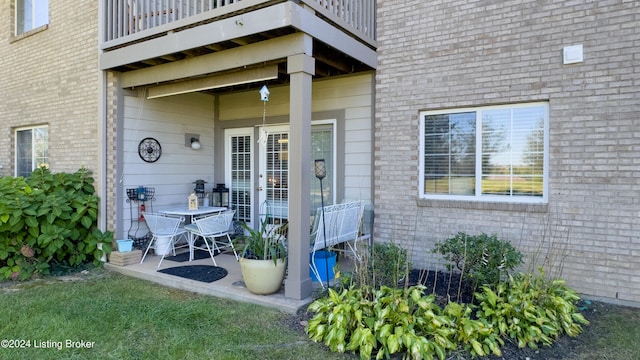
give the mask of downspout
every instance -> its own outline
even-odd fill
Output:
[[[104,232],[107,230],[107,175],[106,169],[107,169],[107,102],[106,96],[107,92],[107,73],[100,69],[98,75],[98,129],[97,133],[100,144],[98,158],[98,173],[99,175],[97,180],[99,192],[98,195],[99,199],[98,224],[99,229]],[[104,4],[103,0],[99,0],[97,9],[98,25],[98,36],[97,40],[98,49],[100,49],[100,43],[103,36],[104,20],[102,8]],[[106,262],[107,258],[104,253],[100,261]],[[98,50],[98,58],[99,60],[100,50]]]

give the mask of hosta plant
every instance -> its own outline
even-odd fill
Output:
[[[373,353],[379,359],[402,353],[408,358],[417,359],[432,359],[436,356],[443,360],[447,351],[455,349],[456,345],[453,339],[455,332],[450,318],[443,314],[432,295],[424,296],[424,287],[416,286],[405,289],[395,289],[383,287],[371,293],[361,288],[346,289],[339,293],[330,288],[327,296],[312,303],[307,310],[316,313],[309,322],[306,330],[312,340],[325,343],[332,351],[340,352],[351,351],[359,353],[362,359],[370,359]]]
[[[475,294],[478,304],[477,318],[485,320],[499,331],[499,335],[516,340],[519,347],[526,347],[537,348],[538,344],[550,345],[563,333],[573,337],[581,333],[583,325],[588,323],[576,306],[579,296],[560,279],[548,280],[544,278],[544,274],[541,269],[541,275],[527,274],[519,274],[515,276],[509,276],[508,282],[501,283],[494,289],[484,285],[481,291]]]
[[[473,308],[469,305],[464,305],[454,302],[448,302],[443,312],[448,316],[451,317],[456,326],[456,330],[454,340],[473,356],[486,356],[491,354],[501,357],[502,353],[500,349],[504,344],[498,333],[490,323],[484,319],[476,319],[472,318]]]

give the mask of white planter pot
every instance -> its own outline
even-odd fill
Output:
[[[240,263],[243,280],[247,289],[252,293],[262,295],[274,293],[279,290],[285,277],[286,263],[286,259],[278,259],[275,265],[273,260],[259,260],[240,258]]]

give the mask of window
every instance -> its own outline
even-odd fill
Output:
[[[49,23],[48,0],[16,0],[15,12],[15,34],[18,35],[25,33],[29,31],[48,24]]]
[[[421,198],[542,203],[546,202],[547,194],[548,152],[548,105],[544,103],[526,104],[441,111],[425,111],[420,114],[421,145],[420,170],[420,194]]]
[[[25,128],[16,130],[16,176],[21,176],[26,177],[30,175],[33,170],[40,166],[48,167],[48,129],[45,125],[41,127]]]

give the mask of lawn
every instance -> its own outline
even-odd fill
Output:
[[[299,318],[269,308],[177,290],[98,269],[85,274],[20,283],[0,282],[0,339],[7,340],[0,349],[0,358],[5,359],[283,359],[359,359],[354,355],[330,353],[323,345],[311,342],[299,327],[291,326]],[[640,335],[640,309],[607,305],[593,302],[584,312],[591,322],[578,338],[563,338],[555,349],[544,348],[535,356],[510,353],[509,359],[565,359],[576,360],[599,359],[640,360],[640,352],[635,344]]]
[[[25,283],[20,286],[0,289],[0,339],[10,340],[10,345],[23,345],[23,348],[9,348],[5,341],[0,349],[0,358],[5,359],[263,359],[339,359],[354,358],[325,351],[322,345],[310,342],[304,334],[290,328],[285,321],[290,315],[269,308],[176,290],[102,270],[91,270],[90,278],[73,281],[54,280]]]

